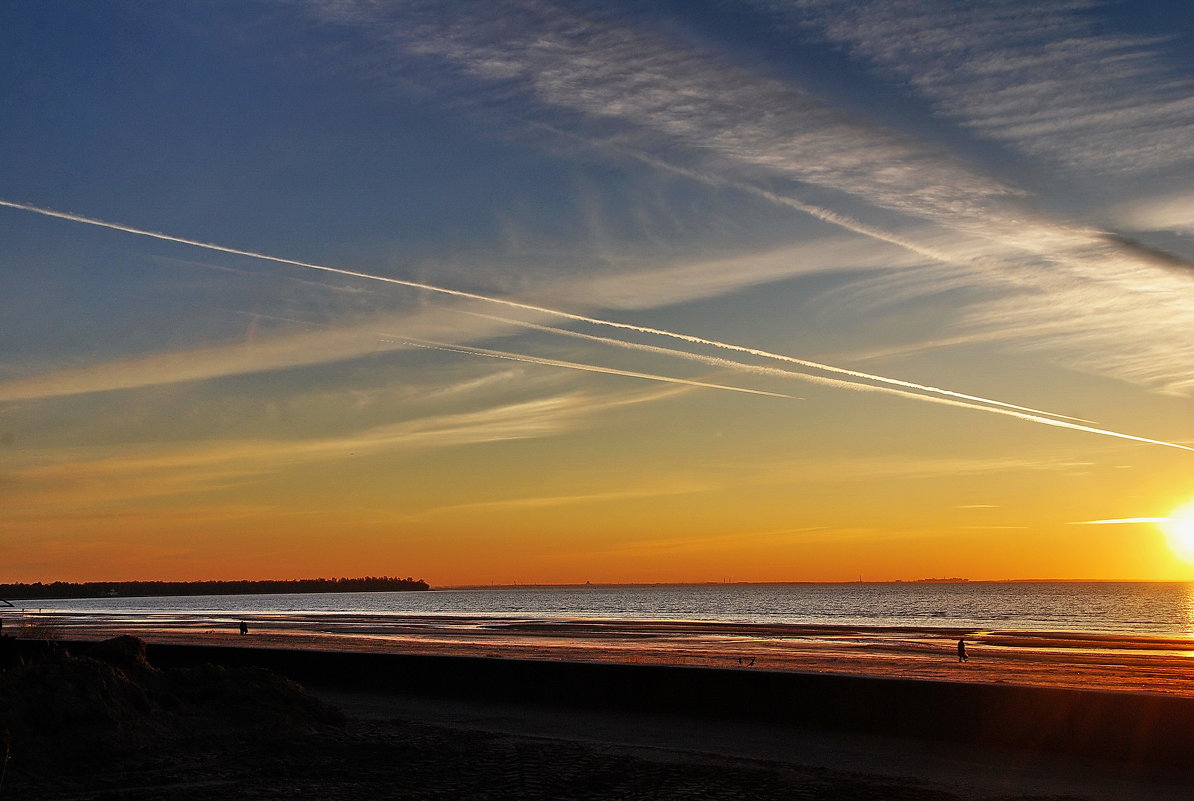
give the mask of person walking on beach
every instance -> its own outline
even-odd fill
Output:
[[[239,633],[242,635],[246,635],[248,632],[248,627],[246,621],[241,621],[239,625]]]
[[[958,662],[964,662],[968,661],[968,657],[964,639],[959,639],[957,645]]]

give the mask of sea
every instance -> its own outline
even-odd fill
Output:
[[[476,622],[687,621],[717,623],[933,630],[1071,632],[1098,635],[1124,635],[1194,640],[1194,584],[1126,582],[930,582],[834,584],[750,584],[500,587],[435,589],[423,592],[337,593],[148,597],[15,601],[16,609],[1,612],[51,615],[66,625],[156,621],[158,625],[219,626],[241,619],[351,621],[357,626],[371,622],[384,629],[387,621]]]

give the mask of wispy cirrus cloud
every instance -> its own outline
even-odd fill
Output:
[[[963,5],[945,0],[893,0],[881,3],[858,3],[841,0],[779,0],[766,5],[793,14],[886,75],[902,79],[938,106],[939,110],[980,135],[1001,141],[1023,152],[1084,171],[1117,172],[1156,171],[1194,160],[1194,84],[1167,64],[1164,39],[1101,32],[1096,14],[1105,4],[1088,0],[1055,0],[1030,4],[1008,0],[976,0]]]
[[[954,290],[969,290],[953,299],[951,324],[942,334],[926,339],[882,344],[838,356],[847,360],[889,359],[944,348],[994,344],[1006,350],[1035,353],[1058,361],[1071,369],[1128,381],[1163,394],[1188,397],[1194,390],[1194,378],[1187,366],[1194,363],[1194,307],[1185,302],[1191,283],[1180,277],[1137,265],[1115,270],[1108,279],[1083,284],[1043,272],[1033,286],[995,288],[948,267],[919,267],[854,281],[826,292],[823,302],[878,312],[897,304],[939,296]],[[1091,266],[1111,257],[1091,252]]]
[[[1049,472],[1069,472],[1089,464],[1070,459],[1050,457],[1017,457],[971,458],[961,457],[919,458],[871,457],[859,459],[804,459],[776,461],[753,473],[755,481],[762,483],[779,482],[865,482],[880,479],[919,480],[940,477],[1040,471]],[[750,466],[743,466],[744,473],[750,473]]]
[[[421,19],[411,6],[393,11],[360,5],[353,23],[371,26],[381,40],[418,54],[446,59],[477,79],[521,87],[535,102],[583,113],[596,121],[621,122],[634,128],[618,132],[626,149],[643,148],[662,159],[667,148],[653,148],[632,138],[633,130],[649,131],[690,149],[684,157],[716,176],[769,177],[784,175],[805,183],[844,192],[873,205],[921,217],[989,219],[1002,201],[1022,193],[1008,185],[964,167],[938,150],[846,114],[800,89],[742,71],[626,27],[568,13],[555,6],[533,2],[493,3],[450,24]]]
[[[1194,233],[1194,193],[1180,192],[1141,200],[1122,205],[1112,211],[1112,215],[1115,220],[1129,229],[1140,231],[1169,231],[1183,233]]]
[[[1053,314],[998,322],[999,313],[974,300],[955,324],[982,328],[983,341],[1000,341],[999,325],[1012,326],[1009,340],[1031,335],[1031,327],[1051,328],[1058,318],[1073,321],[1083,334],[1042,337],[1037,350],[1068,366],[1099,372],[1172,392],[1187,392],[1188,339],[1171,333],[1191,330],[1186,310],[1157,300],[1186,294],[1194,266],[1179,255],[1167,254],[1092,226],[1041,213],[1015,186],[965,164],[935,145],[840,110],[789,82],[762,77],[627,22],[572,13],[553,5],[530,1],[499,3],[447,20],[417,3],[399,7],[337,3],[325,8],[328,17],[371,32],[397,65],[412,54],[445,60],[494,97],[522,96],[577,137],[717,187],[738,189],[948,266],[956,285],[996,289],[1012,297],[1059,294]],[[965,9],[930,1],[888,4],[768,3],[854,49],[856,54],[897,71],[965,123],[1073,165],[1112,143],[1120,165],[1173,166],[1194,152],[1184,131],[1194,115],[1178,97],[1189,88],[1168,76],[1146,41],[1102,37],[1080,13],[1089,5],[1068,3],[1033,11],[999,0]],[[1122,325],[1109,325],[1096,309],[1117,303],[1154,312],[1125,338]],[[942,287],[914,269],[879,279],[911,295],[940,293]],[[1110,358],[1092,358],[1092,346]]]
[[[408,521],[461,513],[470,514],[477,511],[522,513],[537,510],[620,502],[690,494],[706,491],[711,488],[707,482],[682,482],[673,481],[655,486],[648,486],[631,489],[563,495],[551,495],[511,498],[435,507],[406,517]]]
[[[78,506],[108,507],[132,500],[210,492],[306,465],[393,452],[413,451],[547,437],[575,430],[593,415],[616,408],[655,401],[683,390],[655,388],[602,395],[565,393],[449,414],[426,414],[387,425],[373,426],[330,437],[286,439],[249,439],[157,445],[30,450],[10,459],[0,477],[0,495],[11,514],[48,507],[63,509]]]
[[[570,14],[556,7],[529,1],[493,4],[456,24],[424,23],[406,7],[393,17],[370,6],[361,18],[387,43],[450,61],[475,78],[521,88],[530,98],[549,107],[580,112],[593,122],[620,122],[628,126],[616,140],[624,150],[726,181],[750,184],[782,177],[844,193],[860,202],[998,241],[1034,254],[1048,255],[1098,243],[1101,231],[1048,218],[1019,201],[1024,192],[962,163],[938,147],[844,112],[793,85],[761,77],[623,25]],[[685,148],[685,155],[634,137],[634,131],[649,131]],[[1132,256],[1131,247],[1121,242],[1123,255]],[[778,190],[776,197],[792,196],[790,190]]]

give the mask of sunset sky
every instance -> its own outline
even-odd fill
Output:
[[[1003,578],[1194,579],[1167,539],[1194,490],[1194,5],[1184,0],[1113,3],[1035,0],[744,0],[412,2],[29,2],[0,7],[0,581],[283,578],[412,574],[433,584]]]

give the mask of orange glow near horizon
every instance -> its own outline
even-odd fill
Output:
[[[689,496],[687,512],[643,501],[631,519],[604,512],[595,504],[557,508],[442,512],[409,519],[373,519],[344,510],[343,517],[293,512],[273,519],[268,512],[243,510],[240,518],[163,513],[154,516],[75,522],[71,541],[44,535],[32,541],[59,566],[53,572],[5,570],[2,581],[280,579],[377,575],[412,575],[436,586],[522,584],[837,581],[885,581],[948,577],[988,580],[1022,579],[1187,580],[1194,578],[1194,567],[1181,559],[1174,532],[1190,533],[1190,525],[1166,527],[1165,535],[1153,524],[1078,526],[1023,520],[1027,525],[1012,524],[995,509],[964,509],[928,525],[917,525],[892,507],[874,520],[836,510],[857,524],[846,527],[815,519],[830,513],[804,510],[812,525],[785,528],[766,524],[782,519],[783,511],[758,509],[738,528],[734,513],[716,509],[725,499]]]
[[[941,451],[966,439],[962,429],[911,452],[897,441],[898,453],[854,458],[806,453],[821,431],[791,427],[785,409],[736,422],[732,438],[698,430],[667,431],[673,420],[709,417],[709,396],[686,392],[661,404],[621,407],[607,424],[561,431],[553,437],[520,440],[350,454],[323,444],[256,440],[52,451],[46,456],[10,451],[12,485],[26,488],[7,508],[8,550],[0,568],[0,581],[271,579],[396,575],[421,577],[434,586],[506,584],[915,580],[920,578],[1194,580],[1194,566],[1177,555],[1191,527],[1186,506],[1173,527],[1162,529],[1143,516],[1177,506],[1169,476],[1184,468],[1185,455],[1164,453],[1153,469],[1122,469],[1137,445],[1062,461],[1028,439],[969,441],[977,453],[962,458]],[[870,435],[861,425],[853,431],[863,444]]]
[[[970,4],[962,27],[946,2],[896,15],[882,3],[775,4],[665,3],[643,15],[634,4],[506,3],[356,3],[152,4],[95,3],[0,3],[0,70],[19,113],[0,140],[0,582],[315,578],[410,574],[434,585],[911,580],[926,578],[1194,581],[1194,330],[1194,106],[1182,94],[1194,81],[1186,40],[1155,35],[1163,17],[1090,4],[1048,3],[1008,30],[1005,3]]]

